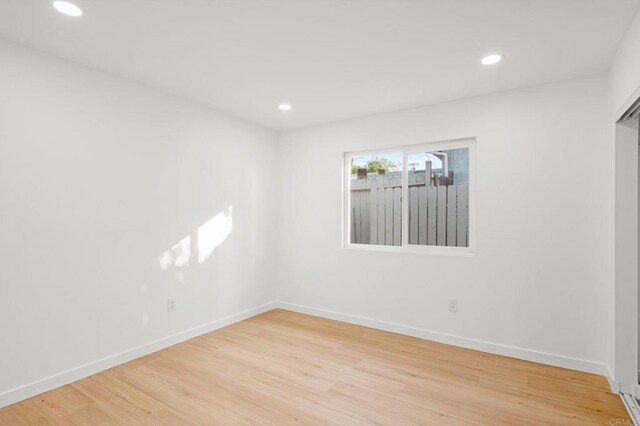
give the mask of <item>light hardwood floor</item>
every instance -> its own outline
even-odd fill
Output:
[[[0,410],[0,424],[168,424],[331,424],[349,425],[372,424],[404,425],[411,424],[452,424],[515,425],[570,424],[631,425],[620,399],[609,391],[604,377],[484,353],[281,310],[269,312],[92,376]]]

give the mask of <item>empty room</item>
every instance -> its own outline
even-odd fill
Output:
[[[0,425],[640,425],[640,339],[639,244],[640,0],[0,0]]]

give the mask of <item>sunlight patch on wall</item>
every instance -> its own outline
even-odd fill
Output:
[[[190,264],[192,248],[197,251],[198,264],[204,263],[222,243],[226,240],[233,230],[232,221],[232,205],[225,210],[217,214],[197,228],[197,231],[186,236],[171,248],[165,251],[155,259],[162,270],[167,270],[172,267],[176,267],[175,276],[178,282],[186,279],[182,269]]]
[[[145,313],[142,316],[141,320],[142,324],[142,328],[146,328],[149,322],[149,315]]]
[[[160,255],[157,259],[161,269],[164,270],[168,269],[170,266],[181,267],[188,265],[191,255],[191,236],[187,235],[178,243],[171,248]]]
[[[206,222],[198,228],[198,263],[203,263],[214,251],[217,247],[221,245],[224,241],[232,232],[232,206],[230,206],[226,212],[221,212]]]

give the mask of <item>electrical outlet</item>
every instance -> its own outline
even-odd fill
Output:
[[[176,299],[174,298],[171,298],[167,299],[167,310],[168,312],[175,311],[176,307]]]
[[[458,310],[458,303],[457,299],[449,299],[449,311],[452,312],[457,312]]]

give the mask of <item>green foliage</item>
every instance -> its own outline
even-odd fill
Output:
[[[382,169],[386,172],[395,171],[399,169],[399,165],[388,159],[383,157],[374,157],[368,161],[366,165],[367,173],[378,173],[378,170]],[[359,166],[352,163],[351,168],[351,174],[356,174],[358,170]]]

